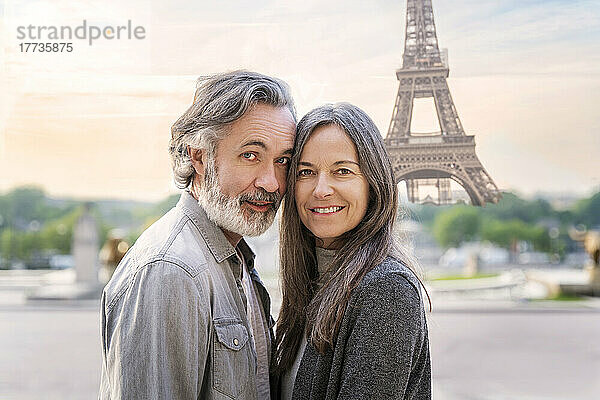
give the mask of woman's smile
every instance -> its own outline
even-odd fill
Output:
[[[309,208],[309,210],[318,215],[332,215],[336,214],[345,208],[346,207],[340,206],[331,206],[327,207],[319,207]]]

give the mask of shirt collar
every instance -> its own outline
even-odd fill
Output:
[[[186,215],[190,218],[201,234],[214,258],[220,263],[228,258],[236,255],[236,250],[227,239],[222,231],[214,222],[209,219],[204,210],[198,203],[198,202],[188,191],[184,191],[181,195],[180,199],[176,207],[181,208]],[[250,272],[254,269],[254,264],[255,254],[242,237],[237,246],[241,253]]]
[[[255,253],[253,251],[247,243],[243,237],[238,244],[238,246],[237,246],[241,253],[247,266],[248,271],[252,271],[254,268]]]

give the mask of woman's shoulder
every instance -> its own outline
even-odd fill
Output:
[[[398,295],[412,297],[421,298],[420,282],[415,273],[401,260],[397,258],[388,256],[379,264],[366,274],[357,288],[357,292],[386,297],[394,297]]]
[[[363,279],[353,292],[349,304],[348,320],[367,320],[372,322],[391,326],[400,324],[407,329],[406,321],[412,321],[414,330],[422,330],[425,326],[425,308],[419,280],[413,271],[402,261],[394,258],[388,257],[366,274]]]

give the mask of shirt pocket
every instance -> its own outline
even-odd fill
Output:
[[[244,391],[249,381],[251,368],[250,357],[251,353],[249,347],[249,335],[248,331],[244,325],[238,321],[214,321],[213,366],[213,388],[219,392],[234,399],[238,398]]]

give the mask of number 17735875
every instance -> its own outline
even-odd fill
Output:
[[[59,43],[57,42],[51,43],[29,42],[19,43],[20,52],[27,52],[31,53],[36,52],[41,53],[45,52],[50,53],[55,52],[72,52],[73,48],[72,43],[65,43],[67,42]]]

